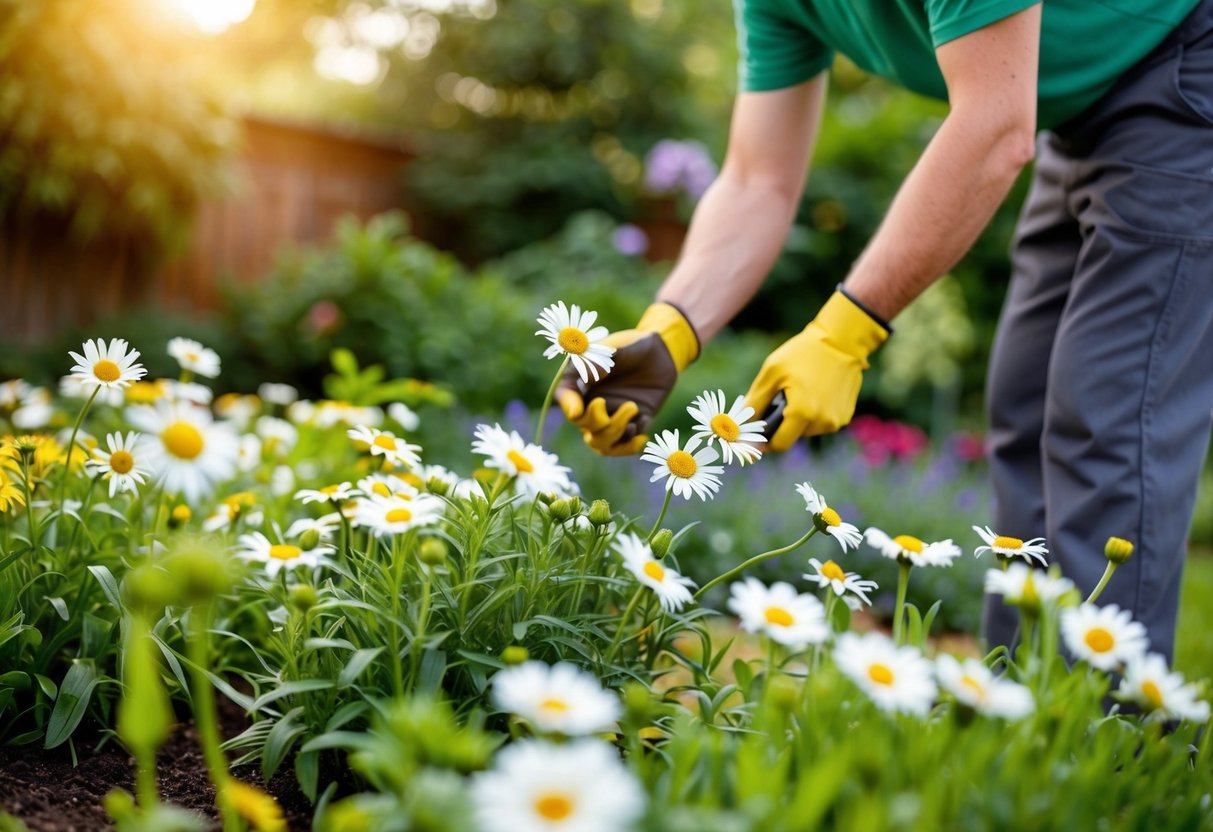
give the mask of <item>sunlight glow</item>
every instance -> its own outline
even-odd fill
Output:
[[[196,27],[207,34],[217,34],[238,23],[247,19],[253,10],[256,0],[169,0],[170,4],[184,12]]]

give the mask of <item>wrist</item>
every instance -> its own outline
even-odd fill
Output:
[[[840,289],[827,300],[810,326],[825,334],[825,338],[832,346],[861,361],[866,368],[868,356],[888,338],[890,330],[884,323]]]
[[[700,341],[694,327],[679,307],[666,301],[659,301],[648,307],[635,327],[639,331],[653,332],[659,335],[669,351],[677,370],[681,372],[698,357],[700,350]]]

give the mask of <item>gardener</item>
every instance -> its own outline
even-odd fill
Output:
[[[1047,6],[1027,0],[737,0],[743,73],[723,172],[697,208],[680,261],[635,329],[616,334],[615,370],[588,388],[567,377],[559,394],[561,407],[599,453],[638,453],[647,427],[681,371],[755,293],[778,254],[799,202],[822,111],[833,50],[911,90],[950,101],[949,113],[902,186],[868,247],[810,324],[768,356],[747,396],[762,414],[781,390],[788,404],[769,447],[783,451],[801,436],[833,432],[850,421],[869,356],[891,333],[887,322],[966,254],[1025,166],[1036,158],[1034,178],[1012,251],[1013,275],[993,351],[988,379],[989,447],[1000,535],[1045,536],[1065,574],[1089,591],[1103,572],[1102,541],[1113,535],[1137,541],[1138,549],[1100,599],[1128,609],[1149,628],[1153,649],[1171,656],[1186,535],[1213,418],[1213,0],[1049,0]],[[1013,639],[1015,623],[1000,604],[987,604],[986,631],[992,645]]]

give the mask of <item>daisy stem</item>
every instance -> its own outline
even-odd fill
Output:
[[[895,606],[895,613],[893,625],[893,638],[896,645],[901,645],[905,618],[905,604],[909,577],[912,566],[909,562],[899,561],[899,571],[897,592]]]
[[[1086,600],[1086,604],[1093,604],[1100,596],[1117,568],[1117,564],[1109,560],[1105,568],[1103,575],[1098,583]]]
[[[609,665],[618,649],[622,641],[623,634],[626,628],[627,623],[635,609],[641,597],[644,588],[643,585],[638,587],[632,597],[624,611],[620,619],[616,634],[603,660],[603,665]]]
[[[420,570],[422,575],[422,592],[419,611],[413,640],[410,649],[410,681],[412,690],[417,691],[418,676],[422,655],[423,641],[425,636],[430,612],[431,600],[431,578],[428,566],[422,565]]]
[[[63,473],[61,473],[58,488],[58,506],[61,510],[65,494],[66,481],[70,469],[77,436],[86,414],[99,393],[101,386],[95,386],[92,392],[81,409],[77,417],[68,443]]]
[[[693,594],[696,600],[714,586],[735,576],[754,565],[766,560],[786,554],[798,548],[808,541],[817,531],[815,525],[804,535],[789,545],[754,556],[736,567],[711,580]]]
[[[538,415],[534,441],[534,445],[542,445],[543,434],[547,413],[551,405],[557,387],[570,360],[567,354],[559,367],[550,385]]]
[[[227,761],[222,750],[217,720],[214,692],[206,670],[208,663],[208,628],[209,606],[199,606],[190,611],[190,636],[188,640],[188,652],[191,666],[193,711],[197,730],[208,773],[216,791],[216,803],[222,815],[224,832],[232,832],[239,827],[228,800],[226,786],[229,776]]]
[[[646,538],[646,542],[650,544],[659,530],[670,505],[673,493],[672,489],[667,489],[665,495],[661,509],[656,521]]]
[[[39,544],[40,528],[35,519],[35,512],[32,499],[32,490],[30,476],[30,460],[27,458],[22,461],[23,485],[25,495],[27,520],[29,525],[30,543],[35,551]]]

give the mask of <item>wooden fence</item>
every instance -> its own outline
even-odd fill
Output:
[[[200,310],[212,307],[216,299],[215,281],[222,276],[247,281],[265,272],[282,244],[321,241],[328,236],[337,218],[348,213],[363,218],[400,206],[399,172],[411,157],[402,142],[259,119],[247,119],[243,149],[238,160],[240,187],[231,198],[201,205],[187,252],[166,264],[147,264],[131,244],[105,240],[86,246],[67,244],[64,229],[45,225],[0,227],[0,342],[33,342],[67,325],[83,325],[123,306],[149,301],[175,310]]]

